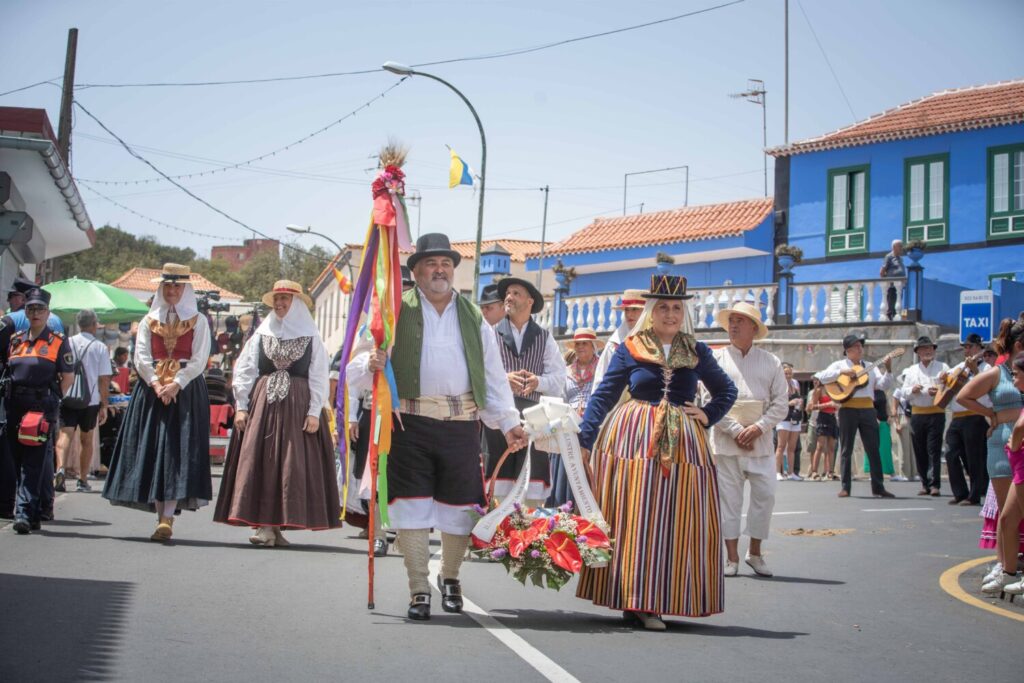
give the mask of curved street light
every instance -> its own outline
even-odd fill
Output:
[[[479,296],[479,281],[484,205],[487,150],[485,133],[480,119],[474,107],[461,91],[447,81],[437,76],[416,70],[408,66],[392,61],[387,61],[381,66],[384,70],[404,77],[415,76],[420,76],[434,80],[446,86],[461,98],[472,114],[478,127],[481,139],[481,157],[478,214],[475,250],[473,299]]]
[[[351,249],[344,248],[332,238],[325,234],[316,231],[312,231],[310,227],[304,227],[294,224],[290,224],[285,226],[288,231],[298,234],[308,234],[320,237],[328,241],[336,248],[337,252],[340,256],[339,265],[343,265],[348,267],[350,281],[354,284],[354,270],[351,262],[352,254]]]

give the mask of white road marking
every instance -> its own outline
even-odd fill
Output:
[[[874,509],[862,509],[862,512],[898,512],[921,511],[932,511],[936,508],[924,507],[913,507],[909,508],[896,508]]]
[[[784,511],[782,512],[773,512],[772,516],[796,515],[807,514],[811,513],[808,511]],[[747,513],[743,513],[741,517],[747,517]]]
[[[532,667],[547,680],[556,683],[579,683],[579,680],[525,640],[463,595],[463,612]],[[435,553],[429,564],[432,590],[437,591],[436,585],[440,564],[439,553]]]

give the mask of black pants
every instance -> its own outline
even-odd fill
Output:
[[[879,451],[879,432],[876,411],[872,408],[853,408],[843,407],[838,410],[839,429],[841,485],[843,490],[850,492],[852,483],[852,458],[855,438],[858,432],[869,462],[872,494],[878,494],[884,492],[881,461]]]
[[[946,433],[946,462],[953,496],[959,500],[967,500],[973,504],[979,504],[986,493],[988,485],[986,437],[988,424],[984,417],[977,414],[953,419]],[[964,472],[970,480],[969,486]]]
[[[941,463],[942,437],[945,426],[945,413],[935,414],[915,414],[911,415],[912,439],[915,461],[921,481],[923,489],[930,489],[939,490],[941,479]]]
[[[5,438],[0,438],[0,518],[13,518],[14,514],[17,485],[17,478],[12,454]]]
[[[895,316],[896,311],[897,291],[895,285],[890,284],[886,294],[887,310],[887,318],[891,321]]]

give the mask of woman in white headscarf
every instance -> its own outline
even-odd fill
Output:
[[[165,542],[171,538],[174,515],[181,510],[195,510],[207,504],[213,498],[209,457],[209,400],[205,382],[201,380],[210,355],[211,336],[206,316],[199,314],[189,266],[169,263],[163,267],[151,308],[139,323],[135,347],[134,364],[140,380],[135,387],[117,440],[102,495],[116,505],[122,505],[158,513],[158,525],[150,539]]]
[[[312,303],[298,283],[281,279],[262,301],[274,309],[244,346],[234,368],[233,387],[237,405],[235,429],[228,451],[213,521],[256,528],[249,542],[268,547],[289,545],[281,533],[283,528],[319,530],[341,527],[333,443],[325,407],[329,384],[329,359],[309,310]]]

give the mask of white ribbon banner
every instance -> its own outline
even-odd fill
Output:
[[[516,503],[522,504],[525,499],[530,469],[530,454],[534,443],[541,450],[560,453],[570,486],[576,501],[576,514],[595,523],[603,529],[608,528],[589,484],[577,435],[579,431],[579,419],[576,413],[569,405],[557,398],[541,397],[540,403],[523,411],[525,429],[531,440],[523,467],[513,488],[499,506],[479,520],[472,533],[481,541],[490,542],[498,526],[513,510]]]

